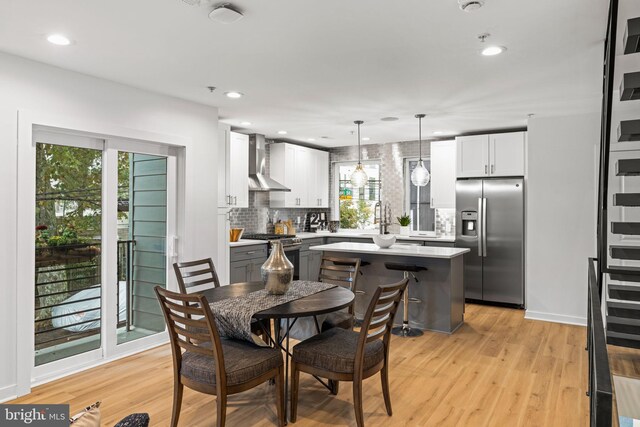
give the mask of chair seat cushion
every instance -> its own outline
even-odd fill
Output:
[[[283,364],[283,360],[280,350],[269,347],[260,347],[245,341],[221,339],[227,378],[227,385],[231,386],[245,383],[254,379]],[[213,357],[193,352],[183,352],[180,373],[185,378],[201,383],[212,385],[216,384],[215,362]]]
[[[294,346],[293,351],[293,360],[298,363],[337,373],[354,373],[354,363],[359,333],[347,329],[334,328],[312,337]],[[385,348],[382,340],[377,340],[365,345],[364,371],[384,360]]]
[[[341,311],[339,312],[330,313],[324,321],[322,325],[322,332],[333,328],[352,329],[354,324],[354,316],[347,311]]]

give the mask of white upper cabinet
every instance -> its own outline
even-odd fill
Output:
[[[309,183],[309,206],[327,208],[329,207],[329,153],[324,151],[316,150],[310,150],[312,158],[311,163],[312,170],[310,170],[312,179]]]
[[[517,132],[513,133],[495,134],[490,135],[489,156],[491,161],[489,170],[490,176],[523,176],[525,171],[525,132]]]
[[[449,141],[431,141],[431,148],[430,162],[431,166],[431,208],[435,208],[450,209],[455,208],[456,192],[456,140]]]
[[[249,136],[226,130],[220,132],[220,139],[225,142],[219,146],[224,150],[223,155],[219,157],[218,196],[218,207],[230,207],[247,208],[249,203],[248,175],[249,171],[248,165],[249,159]]]
[[[525,132],[515,132],[510,133],[456,137],[457,147],[457,178],[474,177],[490,177],[523,176],[525,172]]]
[[[488,176],[489,156],[489,135],[476,135],[472,136],[456,137],[457,153],[457,177],[471,177]]]
[[[291,192],[270,192],[270,207],[303,208],[328,207],[329,203],[328,198],[328,167],[328,153],[288,143],[279,143],[271,145],[270,158],[270,177],[291,189]]]

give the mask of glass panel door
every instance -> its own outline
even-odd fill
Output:
[[[165,331],[164,319],[153,290],[155,286],[166,287],[167,267],[167,157],[118,151],[118,245],[118,300],[117,345]]]
[[[36,142],[36,212],[35,269],[35,367],[44,364],[101,348],[101,312],[102,302],[101,277],[102,273],[101,250],[102,218],[102,150]]]
[[[407,159],[405,167],[405,193],[406,207],[411,218],[411,226],[413,231],[435,231],[435,209],[431,208],[431,181],[425,186],[417,187],[411,183],[410,177],[412,172],[418,164],[418,159]],[[423,159],[424,166],[427,170],[431,170],[429,159]]]

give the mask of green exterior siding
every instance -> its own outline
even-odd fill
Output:
[[[166,221],[167,203],[167,163],[166,158],[148,155],[132,154],[130,168],[130,227],[131,239],[135,241],[133,252],[132,297],[133,326],[153,331],[164,331],[164,319],[152,288],[159,285],[166,288],[166,233],[167,225]]]

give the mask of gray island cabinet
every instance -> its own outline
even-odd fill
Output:
[[[363,275],[359,277],[357,283],[359,294],[356,300],[356,318],[362,319],[373,293],[378,286],[390,284],[401,280],[403,276],[401,271],[390,270],[385,267],[385,263],[407,264],[426,267],[427,271],[416,272],[417,282],[410,276],[408,291],[411,299],[409,306],[409,323],[412,328],[448,333],[452,333],[463,324],[464,316],[463,254],[470,251],[466,248],[460,248],[402,245],[395,244],[389,248],[380,248],[374,244],[364,243],[344,242],[313,246],[309,250],[322,252],[325,256],[348,257],[358,257],[369,264],[361,268]],[[403,308],[401,303],[395,321],[398,326],[402,323]]]

